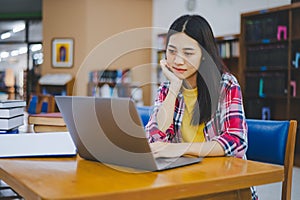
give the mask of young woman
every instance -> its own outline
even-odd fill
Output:
[[[168,31],[166,49],[166,59],[160,62],[164,75],[167,77],[168,81],[162,83],[158,90],[157,96],[155,101],[154,110],[146,127],[147,134],[153,151],[157,157],[174,157],[188,154],[196,156],[233,156],[246,159],[245,154],[247,147],[247,129],[240,85],[234,76],[228,71],[219,54],[211,28],[207,21],[203,17],[196,15],[185,15],[175,20]],[[253,199],[257,199],[256,192],[252,189],[252,193]]]

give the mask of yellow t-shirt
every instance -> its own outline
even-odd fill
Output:
[[[183,94],[185,105],[185,109],[182,122],[181,129],[182,136],[183,140],[183,142],[204,142],[205,140],[203,129],[204,129],[204,123],[203,123],[199,125],[193,125],[191,124],[191,120],[193,115],[193,111],[195,103],[197,100],[197,88],[193,89],[189,89],[183,88]]]

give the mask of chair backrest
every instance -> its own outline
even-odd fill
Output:
[[[152,112],[153,108],[152,106],[137,106],[137,110],[142,120],[144,126],[148,123],[150,116]]]
[[[293,120],[287,121],[263,120],[247,119],[248,131],[248,149],[246,154],[248,159],[258,161],[276,164],[284,165],[284,179],[282,187],[282,199],[291,199],[292,169],[293,171],[294,154],[295,142],[297,127],[297,121]]]
[[[31,95],[28,108],[28,113],[31,114],[36,114],[42,112],[46,113],[47,112],[54,112],[55,110],[55,100],[53,95],[48,95],[39,94],[35,95]]]

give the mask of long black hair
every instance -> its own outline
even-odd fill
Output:
[[[202,51],[201,63],[198,70],[197,77],[197,89],[198,93],[197,100],[195,104],[193,112],[193,116],[191,124],[196,125],[209,121],[216,109],[219,98],[220,92],[220,87],[221,75],[229,70],[227,68],[224,64],[220,56],[215,40],[212,30],[208,22],[202,17],[198,15],[184,15],[175,20],[169,29],[167,36],[167,45],[168,47],[169,40],[172,35],[179,32],[182,32],[197,41]]]

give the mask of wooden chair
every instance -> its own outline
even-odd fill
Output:
[[[291,200],[292,175],[293,171],[294,155],[295,143],[297,128],[297,121],[293,120],[287,121],[261,120],[247,119],[248,129],[248,149],[246,154],[248,159],[258,161],[282,165],[284,166],[284,180],[282,184],[282,200]]]
[[[31,114],[33,114],[43,112],[54,112],[55,110],[55,100],[54,96],[50,95],[36,94],[38,95],[31,95],[29,104],[28,108],[28,112]]]

